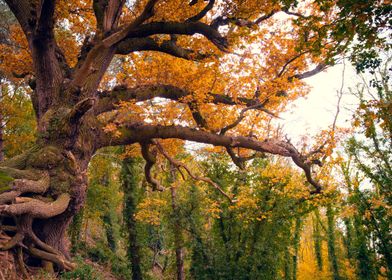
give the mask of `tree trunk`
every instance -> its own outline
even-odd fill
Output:
[[[174,242],[176,258],[177,276],[177,280],[185,280],[184,259],[183,238],[182,234],[181,219],[177,203],[177,197],[176,186],[174,186],[175,177],[175,173],[174,166],[171,166],[168,182],[171,186],[172,213],[173,220],[173,224]]]
[[[69,229],[69,235],[71,243],[71,252],[73,253],[77,253],[79,249],[80,245],[82,227],[83,223],[84,212],[84,208],[82,208],[73,218],[72,222]]]
[[[4,130],[3,113],[1,107],[0,109],[0,164],[4,159],[4,134],[3,136]],[[3,92],[3,87],[4,86],[0,85],[0,106],[1,104]],[[1,82],[1,78],[0,80]]]
[[[104,204],[105,204],[105,211],[103,216],[102,219],[106,233],[106,237],[108,245],[112,252],[115,253],[117,249],[117,235],[115,225],[116,221],[116,217],[115,208],[111,202],[109,201],[111,200],[106,200]],[[101,180],[103,186],[107,188],[110,188],[110,174],[107,170],[102,179]]]
[[[336,249],[335,233],[335,229],[334,214],[331,205],[327,205],[327,218],[328,226],[327,230],[328,242],[328,254],[331,268],[333,275],[333,279],[336,280],[340,280],[341,278],[339,274],[339,268],[338,261],[336,253]]]
[[[297,279],[298,258],[298,253],[300,244],[301,224],[301,219],[298,217],[297,216],[295,223],[295,229],[293,238],[293,242],[294,254],[292,257],[292,263],[293,267],[292,272],[292,279],[295,280]]]
[[[318,270],[322,272],[323,267],[322,248],[322,239],[320,225],[321,222],[320,217],[319,209],[317,208],[313,216],[313,232],[314,248],[317,262]]]
[[[137,223],[135,219],[136,209],[138,201],[138,196],[137,191],[139,183],[137,179],[138,178],[137,174],[141,171],[137,167],[137,162],[135,158],[128,157],[123,160],[122,165],[121,177],[124,194],[124,199],[123,216],[124,222],[128,236],[128,248],[127,253],[128,259],[131,265],[132,273],[132,280],[143,280],[141,265],[140,249],[138,244],[137,229]]]
[[[0,161],[1,163],[4,159],[4,147],[3,130],[3,124],[2,115],[0,111]]]

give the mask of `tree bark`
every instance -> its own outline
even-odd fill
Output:
[[[317,208],[314,213],[313,218],[313,233],[314,247],[316,258],[318,269],[320,271],[322,271],[323,267],[322,248],[322,239],[320,225],[321,222],[320,217],[319,209]]]
[[[185,280],[184,259],[183,236],[182,232],[181,219],[179,212],[179,209],[177,203],[177,193],[176,186],[174,186],[175,176],[175,167],[171,166],[170,174],[169,175],[168,182],[171,186],[172,213],[173,221],[173,226],[174,242],[176,258],[177,276],[177,280]]]
[[[121,177],[124,194],[124,199],[123,216],[124,222],[128,236],[128,246],[127,253],[128,259],[130,263],[132,271],[132,280],[142,280],[143,278],[141,264],[140,248],[138,244],[137,227],[137,223],[135,218],[137,203],[138,205],[138,196],[137,194],[139,185],[137,173],[141,171],[137,167],[137,159],[129,157],[123,160],[122,165]]]
[[[336,253],[335,228],[334,215],[333,210],[331,205],[327,205],[327,218],[328,226],[327,230],[328,242],[328,253],[331,269],[333,273],[333,279],[336,280],[340,280],[341,278],[339,272],[339,266],[337,257]]]
[[[298,253],[300,245],[300,239],[302,223],[300,217],[297,217],[295,223],[295,227],[293,239],[293,244],[294,254],[292,257],[292,267],[293,265],[292,272],[292,279],[295,280],[297,279],[298,258]]]
[[[0,161],[1,163],[4,159],[4,146],[3,129],[3,119],[1,111],[0,113]]]

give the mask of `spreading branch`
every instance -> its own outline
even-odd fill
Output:
[[[178,46],[174,40],[165,40],[162,42],[155,38],[145,37],[147,38],[131,38],[124,40],[116,46],[116,53],[118,54],[125,55],[137,51],[155,51],[164,53],[180,58],[197,61],[210,57],[210,55],[194,51],[195,50],[185,48]]]
[[[209,25],[198,21],[197,22],[189,21],[187,22],[153,22],[144,24],[130,31],[124,39],[133,38],[143,38],[148,37],[152,35],[163,34],[167,34],[188,35],[201,34],[214,44],[217,48],[223,51],[227,51],[228,45],[227,39],[220,34],[217,30],[213,28]]]
[[[124,101],[135,101],[137,102],[149,100],[157,97],[169,99],[175,101],[181,101],[185,97],[192,96],[192,92],[170,85],[146,85],[142,86],[138,86],[133,88],[128,88],[124,86],[118,86],[113,89],[113,91],[106,91],[101,93],[99,99],[96,103],[93,108],[96,115],[116,109],[119,102]],[[264,111],[269,114],[273,114],[266,109],[254,99],[238,97],[236,102],[229,96],[221,94],[212,93],[208,93],[206,97],[207,101],[215,104],[236,105],[244,105],[251,108],[249,109],[256,109]]]
[[[156,138],[167,139],[174,138],[219,146],[236,148],[235,147],[250,149],[259,152],[283,156],[292,158],[295,164],[304,170],[307,180],[316,190],[310,193],[320,192],[322,188],[320,184],[313,178],[311,169],[312,163],[307,161],[307,158],[299,153],[297,149],[289,142],[275,139],[268,139],[263,141],[259,141],[250,137],[221,135],[202,130],[194,129],[182,126],[167,126],[143,124],[138,123],[131,125],[119,127],[120,137],[115,137],[102,131],[103,134],[98,145],[102,147],[106,146],[125,145],[135,143],[147,143]]]

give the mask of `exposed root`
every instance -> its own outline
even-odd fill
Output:
[[[29,236],[36,245],[42,249],[50,253],[57,255],[63,255],[59,251],[47,244],[43,242],[32,232],[29,235]]]
[[[12,186],[7,191],[0,194],[0,205],[10,203],[19,196],[24,193],[30,192],[35,193],[43,193],[49,188],[50,178],[47,172],[42,175],[41,173],[41,179],[37,180],[38,181],[27,179],[16,179],[12,182]],[[16,177],[20,175],[24,175],[28,174],[27,177],[31,176],[31,171],[27,171],[29,172],[25,174],[25,170],[19,170],[10,168],[0,167],[0,171],[4,171],[4,169],[11,173],[11,177]]]
[[[25,266],[25,264],[23,258],[23,249],[20,247],[18,247],[17,254],[17,262],[20,269],[25,279],[30,279],[29,273],[28,272]]]
[[[13,232],[17,231],[17,227],[15,226],[0,225],[0,230],[2,231],[6,231]]]
[[[68,206],[70,199],[69,194],[65,193],[59,196],[54,202],[50,203],[44,202],[40,200],[31,198],[26,201],[26,199],[18,199],[23,203],[8,205],[0,205],[0,215],[17,216],[27,214],[33,218],[38,218],[45,219],[53,217],[60,214],[64,212]]]
[[[59,266],[61,268],[65,270],[72,270],[76,268],[76,264],[73,263],[66,260],[63,256],[46,252],[31,246],[28,249],[31,254],[36,257],[47,261],[52,262]]]
[[[0,194],[0,205],[3,204],[13,202],[11,201],[20,195],[21,195],[21,192],[17,191],[11,191],[7,192]]]
[[[6,251],[11,249],[13,248],[21,242],[24,238],[24,235],[25,234],[17,232],[10,240],[4,244],[0,244],[0,250]]]
[[[42,178],[41,179],[37,181],[25,179],[18,179],[13,182],[13,189],[14,191],[18,191],[22,193],[30,192],[37,193],[43,193],[49,188],[50,178],[48,173],[46,172],[41,176]]]
[[[40,177],[41,174],[33,170],[22,170],[8,167],[4,166],[0,166],[0,171],[3,172],[11,177],[15,179],[21,179],[34,180]]]

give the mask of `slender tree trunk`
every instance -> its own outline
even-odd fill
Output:
[[[115,221],[115,215],[114,210],[109,208],[107,212],[104,215],[102,219],[103,221],[106,233],[107,242],[109,247],[113,253],[116,253],[117,249],[117,244],[116,231],[114,225]]]
[[[351,218],[346,218],[345,217],[344,222],[346,229],[346,235],[344,239],[344,243],[347,251],[347,256],[350,261],[353,261],[354,257],[354,253],[353,242],[354,236],[353,238],[354,231]]]
[[[175,177],[175,173],[174,166],[171,166],[171,169],[169,177],[169,184],[171,184],[171,193],[173,221],[173,225],[174,241],[176,257],[177,276],[177,280],[185,280],[184,259],[183,239],[181,222],[181,218],[179,213],[179,209],[177,203],[177,193],[176,186],[174,186]]]
[[[320,271],[322,271],[323,267],[322,250],[322,239],[320,225],[320,215],[319,210],[317,207],[313,216],[313,233],[314,247],[316,258],[318,269]]]
[[[112,203],[108,200],[106,200],[105,203],[105,208],[106,210],[102,218],[104,225],[104,226],[106,233],[106,237],[108,245],[111,250],[111,251],[115,253],[117,249],[117,235],[115,227],[116,220],[116,216],[114,207]],[[110,174],[107,170],[102,179],[102,185],[106,188],[110,188]]]
[[[364,228],[365,228],[362,221],[362,215],[354,215],[354,221],[355,243],[353,247],[355,248],[355,258],[357,262],[357,273],[358,279],[363,280],[367,279],[368,280],[373,280],[377,279],[377,275],[374,263],[373,255],[369,249],[369,237]]]
[[[290,253],[289,248],[286,248],[285,251],[284,269],[284,279],[287,280],[292,280],[291,265],[292,267]]]
[[[340,280],[341,278],[339,274],[339,268],[338,261],[336,253],[335,229],[334,214],[331,205],[327,205],[327,220],[328,226],[327,230],[328,242],[328,254],[331,268],[333,275],[333,279],[336,280]]]
[[[293,240],[294,255],[292,257],[292,263],[293,267],[292,272],[292,279],[295,280],[297,279],[298,258],[298,254],[300,243],[300,239],[301,229],[302,225],[300,217],[297,217],[295,223],[295,228]]]
[[[124,222],[128,236],[128,248],[127,253],[128,259],[131,265],[132,273],[132,280],[143,280],[141,265],[140,249],[138,244],[137,229],[137,223],[135,219],[136,208],[138,201],[137,189],[139,183],[137,178],[140,171],[137,167],[137,162],[135,158],[128,157],[123,160],[122,165],[121,177],[124,194],[124,199],[123,216]]]
[[[4,159],[4,147],[3,130],[3,120],[1,112],[0,113],[0,161],[1,163]]]
[[[4,134],[3,129],[4,131],[3,115],[1,107],[0,110],[0,161],[1,163],[4,159]],[[3,92],[3,85],[0,85],[0,107],[1,105],[2,98]],[[1,78],[0,81],[1,83]]]

